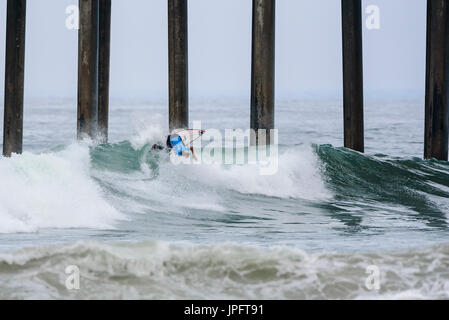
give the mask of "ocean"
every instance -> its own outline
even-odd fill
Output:
[[[378,299],[449,299],[449,162],[422,159],[424,132],[424,102],[411,99],[367,99],[365,110],[365,155],[343,148],[342,104],[340,100],[310,99],[276,101],[276,126],[278,130],[278,162],[275,174],[262,175],[256,163],[175,165],[167,153],[150,149],[154,143],[165,140],[167,132],[167,107],[165,102],[113,100],[110,109],[109,143],[103,144],[93,141],[76,141],[76,101],[68,99],[41,99],[25,101],[24,153],[0,160],[0,299]],[[201,121],[201,127],[206,130],[247,129],[249,125],[249,104],[248,100],[216,99],[190,102],[190,121]],[[78,270],[79,288],[68,288],[67,281],[73,266]],[[197,147],[199,157],[209,151],[206,136]],[[250,146],[235,146],[236,153],[246,153]]]

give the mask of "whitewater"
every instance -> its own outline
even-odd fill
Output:
[[[167,153],[152,150],[151,145],[165,139],[167,113],[165,103],[150,101],[113,101],[110,116],[110,141],[106,144],[90,141],[75,141],[76,125],[76,103],[71,100],[38,100],[27,103],[24,128],[24,154],[0,159],[0,299],[99,299],[103,298],[140,299],[355,299],[410,298],[425,299],[449,297],[449,162],[422,159],[424,111],[422,100],[397,100],[391,101],[371,100],[366,107],[366,155],[342,148],[342,105],[338,100],[277,102],[276,126],[279,130],[278,171],[272,175],[261,175],[258,166],[250,163],[227,165],[214,164],[174,165]],[[191,105],[190,120],[201,120],[202,129],[246,129],[249,122],[248,101],[194,101]],[[81,290],[68,290],[65,285],[67,266],[76,265],[81,273]],[[380,289],[367,288],[366,281],[373,266],[380,271]],[[197,151],[199,156],[210,152],[205,136]],[[248,146],[238,146],[234,152],[247,152]]]

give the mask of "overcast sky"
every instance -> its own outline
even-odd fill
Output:
[[[306,93],[339,95],[342,89],[341,58],[341,27],[340,0],[277,0],[276,14],[276,93],[278,98],[300,98]],[[189,64],[190,94],[192,98],[213,97],[248,97],[250,87],[251,29],[251,0],[189,0]],[[167,0],[112,0],[111,97],[166,99],[168,88],[167,63]],[[425,80],[425,44],[426,0],[364,0],[364,7],[374,3],[380,7],[380,30],[364,30],[365,91],[369,94],[386,93],[404,95],[409,93],[423,95]],[[25,94],[27,98],[40,97],[76,97],[77,79],[77,31],[66,29],[66,6],[77,4],[76,0],[28,0],[27,15],[26,64]],[[0,88],[3,96],[4,78],[4,55],[6,20],[6,0],[0,0]]]

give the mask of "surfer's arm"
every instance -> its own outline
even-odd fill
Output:
[[[197,160],[197,158],[194,152],[194,150],[193,146],[190,146],[190,150],[193,157],[196,162]]]

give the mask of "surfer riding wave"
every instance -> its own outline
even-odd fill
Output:
[[[175,132],[167,136],[166,147],[167,151],[173,150],[177,156],[189,157],[191,155],[195,161],[197,159],[194,150],[193,146],[186,147],[186,144],[189,145],[195,140],[202,136],[205,132],[205,130],[200,130],[186,129],[179,131]],[[157,150],[161,150],[166,149],[162,145],[158,144],[154,144],[151,149]]]

